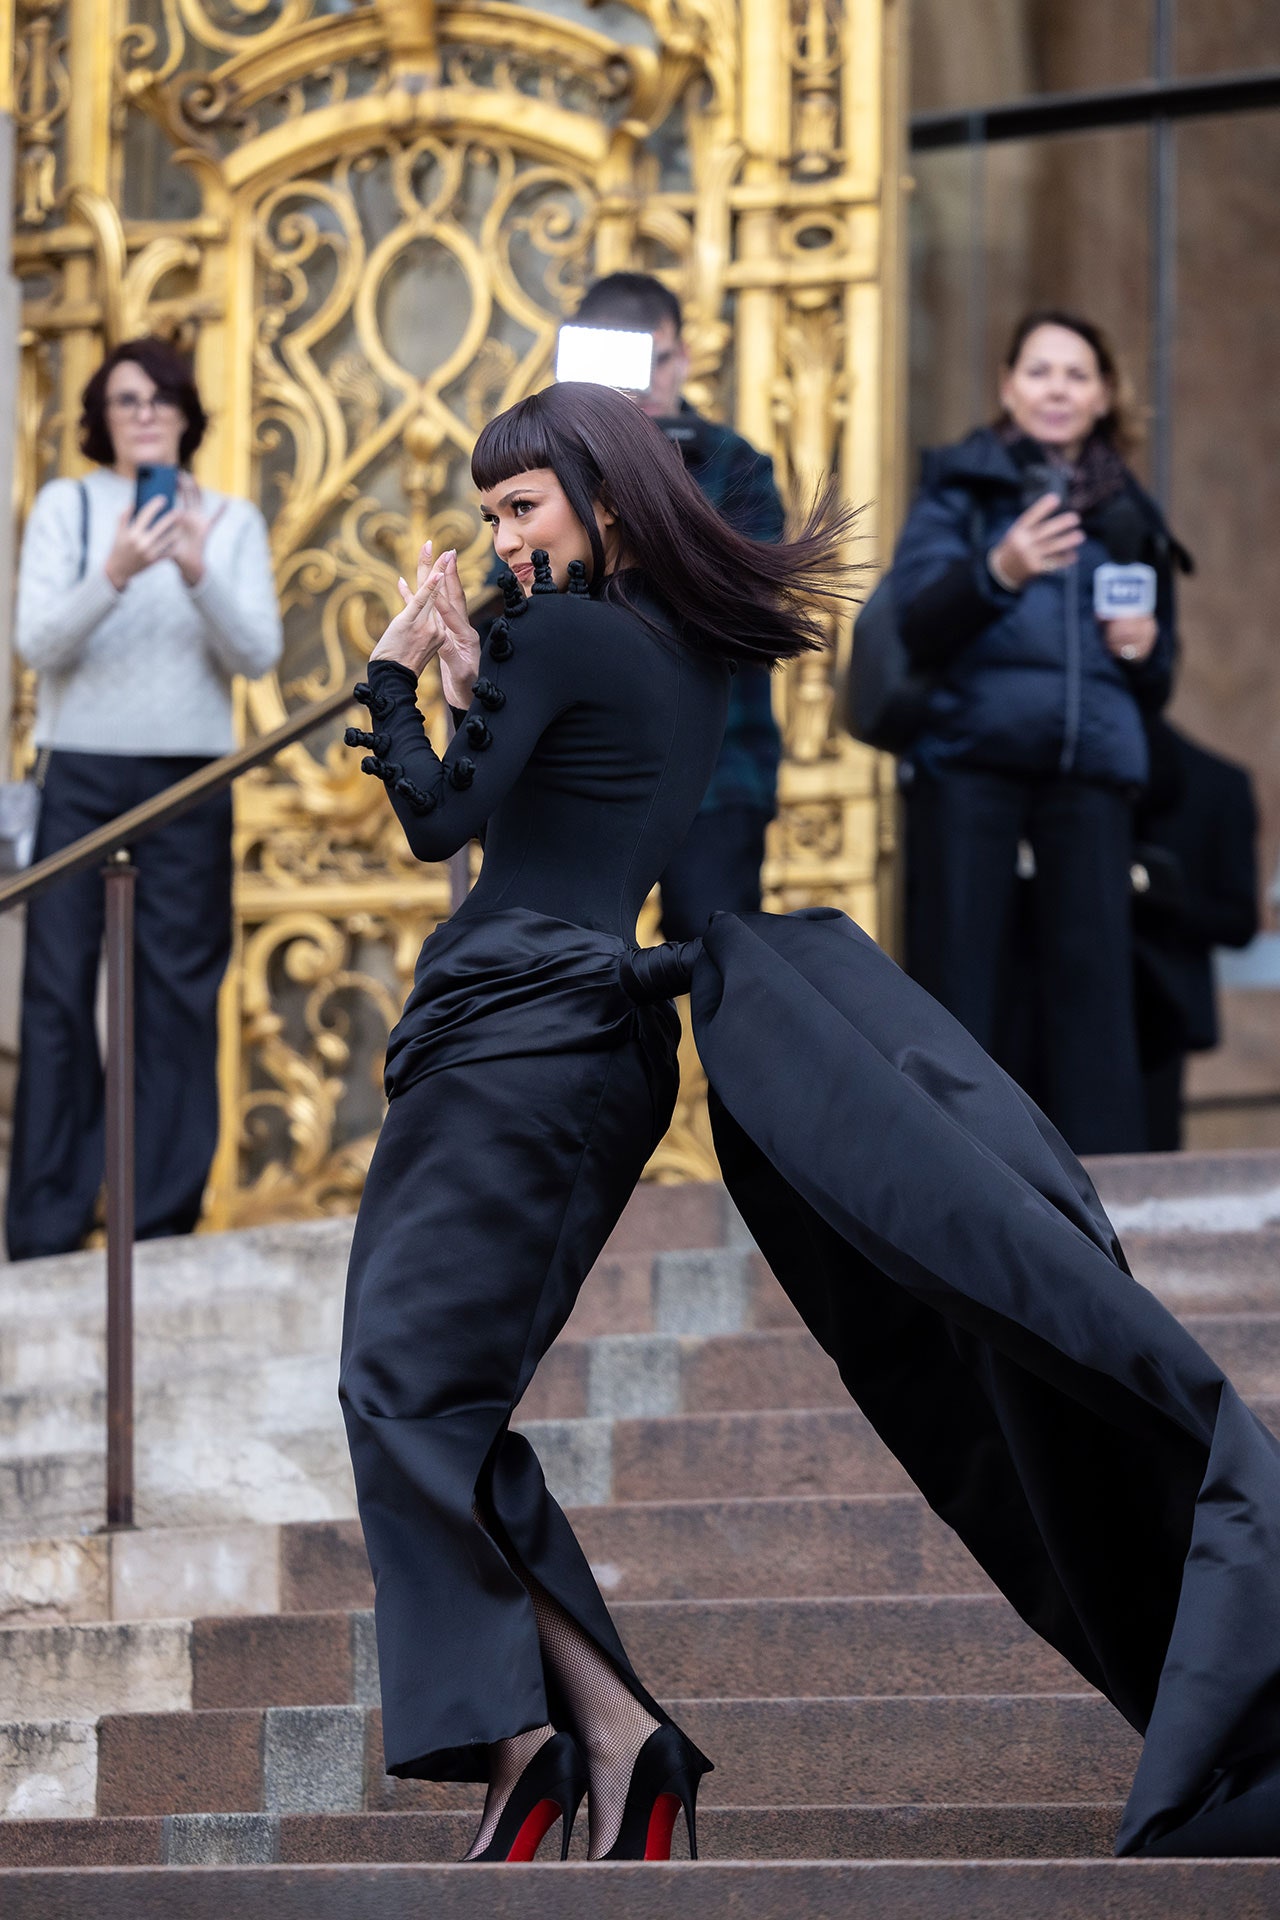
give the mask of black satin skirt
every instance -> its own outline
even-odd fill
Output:
[[[1149,1292],[1134,1281],[1088,1177],[1053,1128],[970,1036],[841,914],[717,916],[703,942],[628,958],[618,942],[524,912],[460,919],[427,942],[421,977],[388,1060],[394,1100],[371,1168],[353,1250],[342,1389],[375,1579],[388,1760],[394,1773],[483,1778],[486,1743],[547,1719],[546,1690],[522,1567],[579,1619],[645,1702],[575,1541],[508,1417],[665,1128],[675,1090],[675,1018],[663,997],[689,986],[724,1178],[765,1256],[880,1435],[1026,1621],[1110,1699],[1146,1740],[1116,1844],[1122,1854],[1280,1853],[1280,1448],[1211,1359]]]
[[[557,1333],[672,1116],[679,1024],[670,1005],[635,1006],[618,984],[622,942],[525,911],[459,916],[425,942],[412,995],[387,1051],[390,1105],[361,1201],[350,1261],[340,1389],[366,1542],[374,1575],[387,1771],[401,1777],[484,1780],[490,1744],[553,1718],[526,1580],[537,1581],[583,1626],[657,1718],[667,1718],[635,1676],[578,1544],[527,1440],[508,1429],[512,1411]]]
[[[1053,1127],[961,1027],[843,915],[821,912],[788,916],[717,916],[691,969],[695,1038],[710,1081],[716,1146],[730,1190],[766,1258],[882,1438],[1027,1622],[1106,1695],[1146,1740],[1116,1842],[1120,1854],[1280,1854],[1280,1448],[1217,1366],[1152,1294],[1134,1280],[1090,1180]]]

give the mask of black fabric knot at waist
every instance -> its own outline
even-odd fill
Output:
[[[645,949],[634,949],[623,956],[619,963],[619,980],[624,991],[637,1005],[647,1005],[671,999],[688,992],[696,962],[703,950],[701,938],[683,942],[669,942]]]

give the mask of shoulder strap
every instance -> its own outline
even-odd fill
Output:
[[[89,526],[89,499],[86,483],[82,479],[77,482],[79,494],[80,512],[80,532],[79,563],[77,581],[83,580],[87,567]]]

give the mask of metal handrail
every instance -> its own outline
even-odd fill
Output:
[[[345,687],[307,705],[274,732],[213,762],[25,871],[0,884],[0,914],[23,903],[56,882],[111,856],[225,788],[242,774],[267,761],[352,704],[351,690]]]
[[[104,860],[107,1029],[106,1106],[107,1405],[106,1531],[132,1528],[134,1499],[133,1309],[134,1156],[133,929],[136,872],[129,846],[228,786],[242,774],[266,762],[350,705],[352,694],[346,687],[306,706],[281,727],[248,746],[222,757],[0,886],[0,913],[13,909],[66,877]]]

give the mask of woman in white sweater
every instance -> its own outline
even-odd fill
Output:
[[[231,680],[268,672],[281,654],[281,627],[265,524],[255,506],[199,487],[186,471],[208,423],[188,365],[166,342],[145,338],[116,347],[84,389],[80,446],[97,467],[83,481],[56,479],[38,493],[25,533],[18,576],[17,651],[39,675],[35,737],[43,795],[35,858],[51,854],[233,748]],[[217,1135],[216,1004],[231,940],[231,801],[225,792],[136,844],[137,1232],[142,1239],[194,1228]],[[91,1225],[103,1170],[103,1082],[93,1013],[104,916],[102,879],[92,870],[59,884],[32,903],[28,915],[21,1048],[7,1217],[11,1259],[73,1250]],[[147,464],[182,468],[175,507],[157,498],[135,514],[138,469]]]

